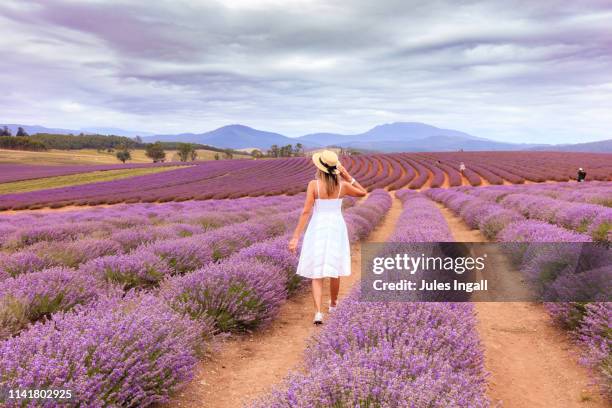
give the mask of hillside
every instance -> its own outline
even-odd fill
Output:
[[[561,151],[576,152],[591,152],[608,153],[612,153],[612,139],[586,143],[555,145],[540,146],[532,148],[531,150]]]
[[[206,133],[186,133],[175,135],[157,135],[143,138],[143,140],[148,142],[161,141],[175,141],[204,144],[218,147],[239,149],[250,148],[268,149],[270,146],[275,144],[281,146],[298,143],[300,140],[292,138],[276,133],[258,130],[244,125],[228,125]],[[305,143],[312,146],[314,143]]]
[[[153,133],[138,131],[126,130],[118,128],[93,127],[89,127],[78,129],[52,128],[36,125],[11,124],[0,124],[0,128],[6,127],[11,130],[12,134],[15,135],[19,127],[22,127],[27,133],[31,135],[39,133],[50,134],[59,134],[66,135],[70,134],[77,135],[82,133],[88,135],[112,135],[130,137],[151,135]]]
[[[331,146],[350,148],[367,152],[399,152],[468,151],[516,151],[521,150],[599,152],[612,152],[612,139],[586,143],[556,145],[503,142],[475,136],[461,131],[441,128],[418,122],[396,122],[376,126],[365,132],[356,134],[314,133],[298,137],[289,137],[278,133],[260,130],[238,124],[224,126],[208,132],[198,133],[163,134],[141,137],[145,143],[158,141],[167,142],[184,142],[200,144],[218,148],[249,149],[257,148],[265,151],[273,145],[283,146],[301,143],[307,150]],[[79,131],[10,124],[8,127],[15,133],[18,126],[22,126],[30,134],[43,132],[48,133],[71,133],[75,134]],[[135,134],[145,135],[146,132],[127,131],[116,128],[86,128],[90,131],[124,134],[131,136]]]

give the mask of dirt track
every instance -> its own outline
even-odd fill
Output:
[[[232,337],[220,346],[220,350],[211,360],[201,362],[198,367],[194,379],[167,407],[194,407],[236,408],[264,394],[277,384],[281,382],[291,369],[299,368],[307,341],[318,328],[312,324],[313,310],[309,287],[288,300],[282,307],[279,315],[267,329],[259,331],[251,335]],[[385,217],[381,225],[368,237],[367,242],[384,242],[394,229],[401,210],[401,203],[395,197],[392,207]],[[352,275],[341,281],[340,299],[346,295],[352,286],[359,282],[361,273],[360,254],[360,243],[352,246]],[[324,294],[324,305],[328,304],[327,282]]]
[[[542,305],[525,302],[478,302],[474,304],[478,320],[478,331],[485,350],[485,359],[486,369],[490,372],[488,394],[494,406],[500,406],[510,408],[567,408],[579,407],[600,408],[608,407],[591,383],[588,371],[577,362],[579,351],[564,332],[553,325],[550,317]],[[486,238],[477,230],[472,230],[458,217],[449,210],[439,205],[453,233],[455,240],[466,242],[486,242]]]

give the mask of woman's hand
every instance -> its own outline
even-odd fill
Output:
[[[298,243],[298,239],[296,238],[292,238],[289,242],[288,247],[290,251],[291,252],[295,254],[297,250]]]

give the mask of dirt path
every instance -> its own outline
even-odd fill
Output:
[[[282,381],[290,370],[299,367],[303,359],[303,354],[307,339],[318,329],[312,323],[313,309],[309,288],[307,288],[288,300],[282,307],[279,315],[268,328],[249,335],[233,337],[225,341],[213,358],[199,364],[194,379],[167,407],[194,407],[236,408],[266,393],[275,385]],[[392,207],[380,226],[368,237],[367,242],[384,242],[394,229],[401,210],[401,203],[394,198]],[[352,286],[359,281],[361,269],[360,260],[360,243],[352,245],[352,275],[341,282],[340,298],[346,296]],[[327,281],[323,304],[328,305]]]
[[[489,375],[488,395],[494,406],[501,406],[505,408],[546,408],[559,407],[568,408],[579,407],[600,408],[608,407],[591,383],[588,371],[577,362],[579,351],[564,332],[553,325],[550,317],[542,305],[528,302],[474,302],[478,323],[478,331],[485,350],[485,365]],[[485,237],[477,230],[472,230],[458,217],[445,207],[438,205],[447,221],[456,240],[466,242],[486,242]],[[499,269],[512,268],[507,265]]]

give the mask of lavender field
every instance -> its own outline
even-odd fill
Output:
[[[108,204],[146,202],[159,202],[232,198],[287,194],[292,195],[305,191],[306,182],[313,178],[313,169],[309,159],[301,157],[271,160],[229,160],[198,162],[189,162],[190,166],[157,174],[138,176],[125,179],[12,194],[0,194],[0,210],[13,210]],[[455,153],[410,153],[376,154],[347,156],[343,160],[345,166],[370,191],[379,188],[394,190],[405,188],[417,190],[425,188],[538,183],[546,181],[575,181],[577,167],[588,165],[587,181],[612,181],[612,165],[608,154],[536,152],[461,152]],[[0,165],[0,182],[78,173],[88,171],[117,169],[117,166],[29,166]],[[463,174],[458,170],[461,161],[467,166]],[[158,166],[144,164],[130,167]]]
[[[149,406],[162,403],[173,405],[179,392],[194,381],[206,381],[196,367],[217,352],[219,341],[229,336],[246,336],[265,331],[276,324],[286,303],[303,293],[304,282],[295,274],[297,255],[288,251],[288,242],[304,202],[303,187],[313,174],[307,159],[210,162],[150,176],[30,193],[0,196],[4,208],[58,207],[76,204],[83,208],[0,213],[0,389],[37,388],[65,388],[73,390],[75,406]],[[480,337],[477,314],[472,303],[365,303],[359,301],[359,289],[354,288],[305,350],[304,361],[307,372],[289,372],[273,389],[245,404],[258,407],[311,406],[394,406],[491,407],[483,342]],[[520,171],[480,163],[461,175],[455,168],[455,157],[398,155],[353,156],[346,165],[371,190],[365,199],[345,198],[343,208],[351,243],[365,242],[379,224],[391,229],[387,242],[453,242],[456,234],[435,202],[459,216],[468,228],[479,231],[486,240],[504,242],[597,242],[608,246],[612,238],[612,181],[535,183],[538,173],[525,167]],[[545,306],[555,324],[567,330],[580,351],[580,362],[589,367],[603,394],[610,394],[610,372],[612,309],[606,301],[586,304],[549,302]],[[563,255],[545,259],[519,259],[517,266],[535,279],[554,265],[559,286],[584,289],[580,282],[566,282],[563,277]],[[608,257],[594,262],[580,274],[592,284],[604,285],[612,273]],[[286,184],[275,189],[264,181],[271,170],[281,171]],[[389,215],[394,202],[402,210],[391,226]],[[56,406],[51,402],[33,405]]]

